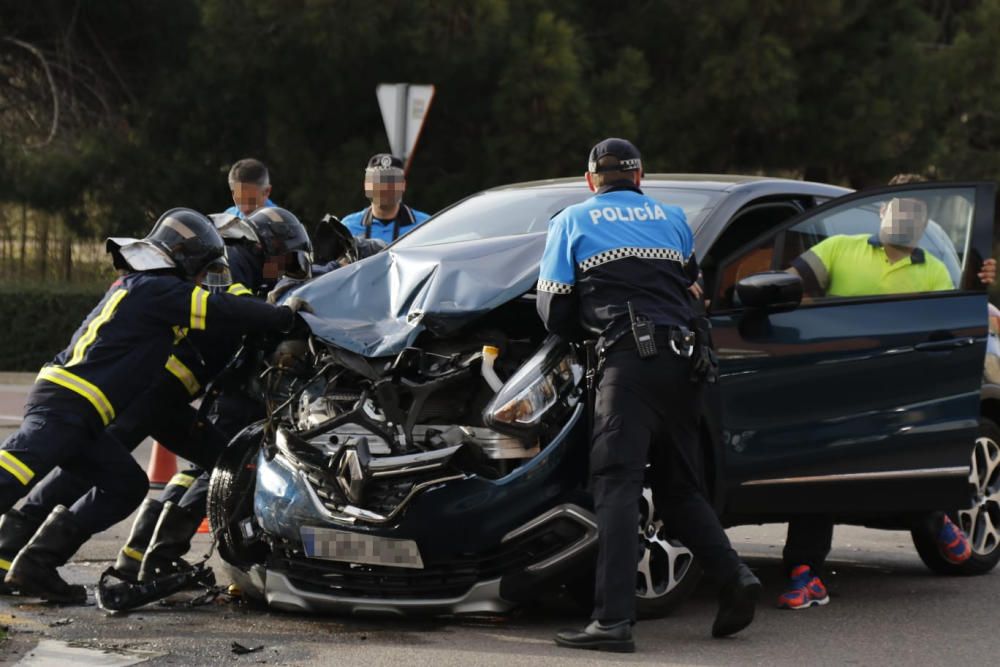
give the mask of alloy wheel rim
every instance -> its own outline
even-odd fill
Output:
[[[1000,546],[1000,445],[990,437],[978,437],[973,451],[969,478],[972,494],[972,502],[971,506],[958,512],[958,523],[968,538],[974,554],[980,556],[989,555]]]
[[[685,547],[675,540],[666,538],[662,521],[657,516],[651,488],[644,486],[640,507],[639,533],[641,552],[637,570],[636,597],[643,599],[654,599],[662,597],[673,591],[688,573],[693,562],[693,554]]]

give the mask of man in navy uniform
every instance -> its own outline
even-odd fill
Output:
[[[345,216],[341,221],[354,236],[363,239],[378,239],[388,244],[411,231],[430,217],[428,214],[416,210],[402,203],[406,185],[403,160],[384,152],[371,157],[365,172],[364,188],[366,197],[371,201],[371,205],[365,209]]]
[[[695,334],[690,288],[699,275],[691,232],[682,209],[657,202],[640,191],[642,167],[640,152],[627,140],[611,138],[598,143],[590,153],[586,178],[594,197],[563,210],[550,221],[537,290],[537,309],[548,331],[571,339],[596,338],[599,360],[590,461],[591,481],[599,532],[593,621],[582,630],[558,632],[555,643],[565,647],[630,652],[634,650],[631,627],[636,618],[635,587],[638,556],[639,505],[647,463],[651,464],[655,505],[669,536],[680,540],[722,587],[712,634],[717,637],[731,635],[751,624],[761,584],[733,550],[717,516],[704,494],[698,423],[702,380],[693,360],[702,356]]]
[[[90,536],[107,528],[129,515],[144,497],[149,484],[145,474],[108,426],[132,404],[164,366],[173,349],[177,329],[226,331],[236,334],[252,331],[289,331],[295,323],[294,310],[305,306],[297,302],[284,309],[229,294],[211,294],[199,285],[229,282],[222,240],[211,221],[191,209],[173,209],[162,216],[146,239],[108,239],[115,266],[123,272],[71,339],[69,346],[42,369],[28,398],[22,426],[0,446],[0,512],[6,512],[56,465],[90,481],[92,488],[69,508],[57,506],[7,568],[5,583],[24,594],[58,602],[84,602],[86,589],[63,582],[57,571]]]
[[[176,342],[165,366],[152,381],[150,388],[110,424],[109,433],[126,448],[133,451],[148,435],[172,452],[192,463],[193,467],[173,475],[158,498],[147,498],[139,508],[128,539],[120,552],[115,567],[120,577],[133,581],[141,579],[139,566],[146,562],[150,577],[174,563],[183,568],[182,557],[204,516],[208,485],[207,474],[229,440],[241,429],[262,415],[262,407],[235,390],[227,390],[204,399],[212,404],[208,419],[199,419],[196,410],[189,405],[231,360],[242,342],[242,335],[215,331],[189,331]],[[215,224],[225,244],[227,261],[233,281],[231,285],[204,286],[231,294],[263,297],[280,271],[301,278],[301,271],[311,263],[311,244],[305,229],[293,213],[277,207],[267,207],[253,213],[246,219],[226,215],[223,226]],[[56,505],[71,505],[92,487],[88,480],[59,467],[31,490],[20,509],[8,511],[0,520],[0,569],[3,575],[11,562]],[[0,595],[15,592],[0,581]]]

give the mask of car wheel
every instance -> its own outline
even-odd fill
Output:
[[[638,533],[640,553],[636,579],[636,605],[638,618],[657,618],[667,615],[693,593],[700,580],[702,572],[689,550],[675,540],[669,539],[664,535],[662,521],[657,516],[651,488],[644,485],[640,506]],[[567,583],[566,590],[574,602],[589,613],[594,604],[594,573],[592,562],[587,572],[573,578]]]
[[[222,453],[210,478],[207,505],[207,512],[213,534],[217,538],[219,554],[227,563],[244,569],[255,563],[262,562],[267,553],[267,545],[258,539],[245,537],[247,522],[253,519],[253,500],[256,477],[256,462],[263,437],[263,421],[249,426],[239,433]]]
[[[979,435],[973,449],[969,480],[970,490],[970,502],[968,507],[951,514],[951,518],[965,533],[969,540],[972,554],[966,562],[957,565],[949,562],[939,552],[935,538],[940,522],[928,519],[911,531],[914,544],[923,562],[934,572],[947,575],[976,575],[990,572],[1000,561],[1000,428],[991,420],[983,418],[981,422]]]
[[[701,570],[690,551],[678,542],[665,536],[662,522],[657,514],[651,487],[644,486],[640,507],[639,537],[641,552],[637,570],[636,587],[637,615],[641,618],[653,618],[665,616],[690,596],[696,588],[701,577]]]

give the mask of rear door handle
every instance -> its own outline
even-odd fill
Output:
[[[914,347],[918,351],[932,352],[941,351],[947,351],[973,345],[975,342],[975,338],[969,337],[958,338],[936,341],[931,341],[918,344]]]

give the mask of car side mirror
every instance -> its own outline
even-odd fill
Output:
[[[770,312],[783,312],[793,310],[800,305],[803,294],[803,286],[801,277],[796,274],[782,271],[770,271],[751,275],[737,282],[735,289],[740,304],[745,307]]]

